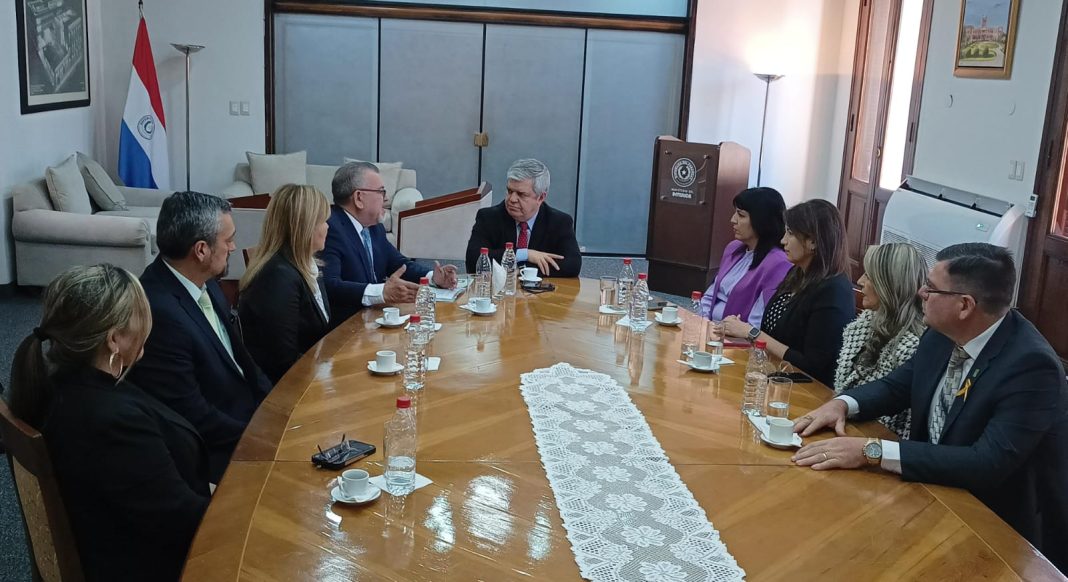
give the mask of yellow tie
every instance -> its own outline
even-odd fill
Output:
[[[204,289],[199,297],[197,302],[205,317],[234,363],[243,375],[243,371],[234,357],[230,339],[213,307],[209,293]]]

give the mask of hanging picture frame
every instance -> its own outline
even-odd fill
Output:
[[[1010,78],[1012,65],[1020,0],[962,0],[960,22],[958,34],[954,71],[954,76],[970,78],[1005,79]]]
[[[85,107],[90,104],[90,92],[86,0],[16,0],[21,113],[26,114],[59,109]]]

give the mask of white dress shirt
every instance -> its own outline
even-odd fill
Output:
[[[1003,321],[1005,317],[1003,316],[987,329],[961,347],[970,357],[962,364],[961,378],[967,378],[975,361]],[[881,439],[882,453],[881,468],[898,474],[902,472],[901,466],[900,447],[898,442]],[[848,409],[848,417],[852,417],[859,413],[859,404],[857,400],[847,394],[842,394],[835,398],[846,402]],[[933,413],[935,399],[939,398],[948,372],[948,362],[947,367],[941,376],[932,395],[932,401],[929,414]],[[912,422],[927,422],[927,418],[921,419],[913,415]]]
[[[314,299],[325,320],[330,320],[326,310],[321,289],[318,284],[319,270],[314,261],[311,264],[311,271],[316,282],[316,284],[313,289]]]
[[[384,283],[369,283],[366,287],[362,299],[363,306],[368,307],[385,303],[384,296]],[[356,230],[357,235],[360,239],[362,245],[362,234],[364,227],[358,220],[346,211],[345,213],[353,225]],[[427,272],[427,278],[433,281],[433,270]],[[369,253],[373,256],[373,249],[365,249]],[[391,273],[386,274],[387,278]]]

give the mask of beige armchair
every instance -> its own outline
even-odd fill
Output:
[[[45,178],[14,187],[12,229],[15,248],[17,283],[21,285],[44,286],[60,273],[73,266],[106,262],[122,267],[139,276],[144,269],[155,257],[158,251],[155,241],[156,220],[163,200],[173,192],[138,188],[118,187],[126,199],[128,210],[98,211],[92,214],[76,214],[56,210],[49,196]]]
[[[397,245],[400,252],[408,257],[465,260],[467,245],[478,210],[492,205],[492,186],[487,182],[483,182],[479,187],[418,202],[414,208],[400,212],[397,224]]]

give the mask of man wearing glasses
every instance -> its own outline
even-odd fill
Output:
[[[904,480],[966,488],[1024,536],[1064,572],[1068,573],[1068,388],[1063,367],[1054,350],[1030,322],[1011,307],[1015,283],[1015,266],[1007,249],[983,243],[965,243],[943,248],[920,291],[928,332],[924,334],[913,358],[885,377],[839,396],[796,421],[795,431],[807,436],[823,428],[833,428],[839,437],[806,445],[792,458],[796,464],[817,469],[852,469],[871,465],[901,475]],[[909,408],[912,412],[912,431],[907,442],[845,437],[845,419],[868,420]]]
[[[328,222],[329,226],[325,248],[322,254],[324,283],[332,309],[331,324],[335,327],[363,307],[384,304],[413,303],[415,299],[420,277],[429,277],[438,287],[453,288],[457,281],[457,270],[451,265],[429,267],[408,259],[389,242],[380,221],[385,210],[386,191],[377,167],[369,162],[350,162],[341,166],[336,172],[331,185],[334,202]]]
[[[536,159],[522,159],[513,163],[507,173],[507,193],[503,202],[497,205],[479,210],[470,236],[466,253],[467,271],[473,272],[482,247],[488,248],[492,259],[501,262],[506,243],[513,243],[519,263],[537,267],[542,275],[553,277],[577,277],[581,268],[581,253],[576,239],[572,217],[561,211],[551,208],[545,201],[549,190],[550,176],[547,166]]]

